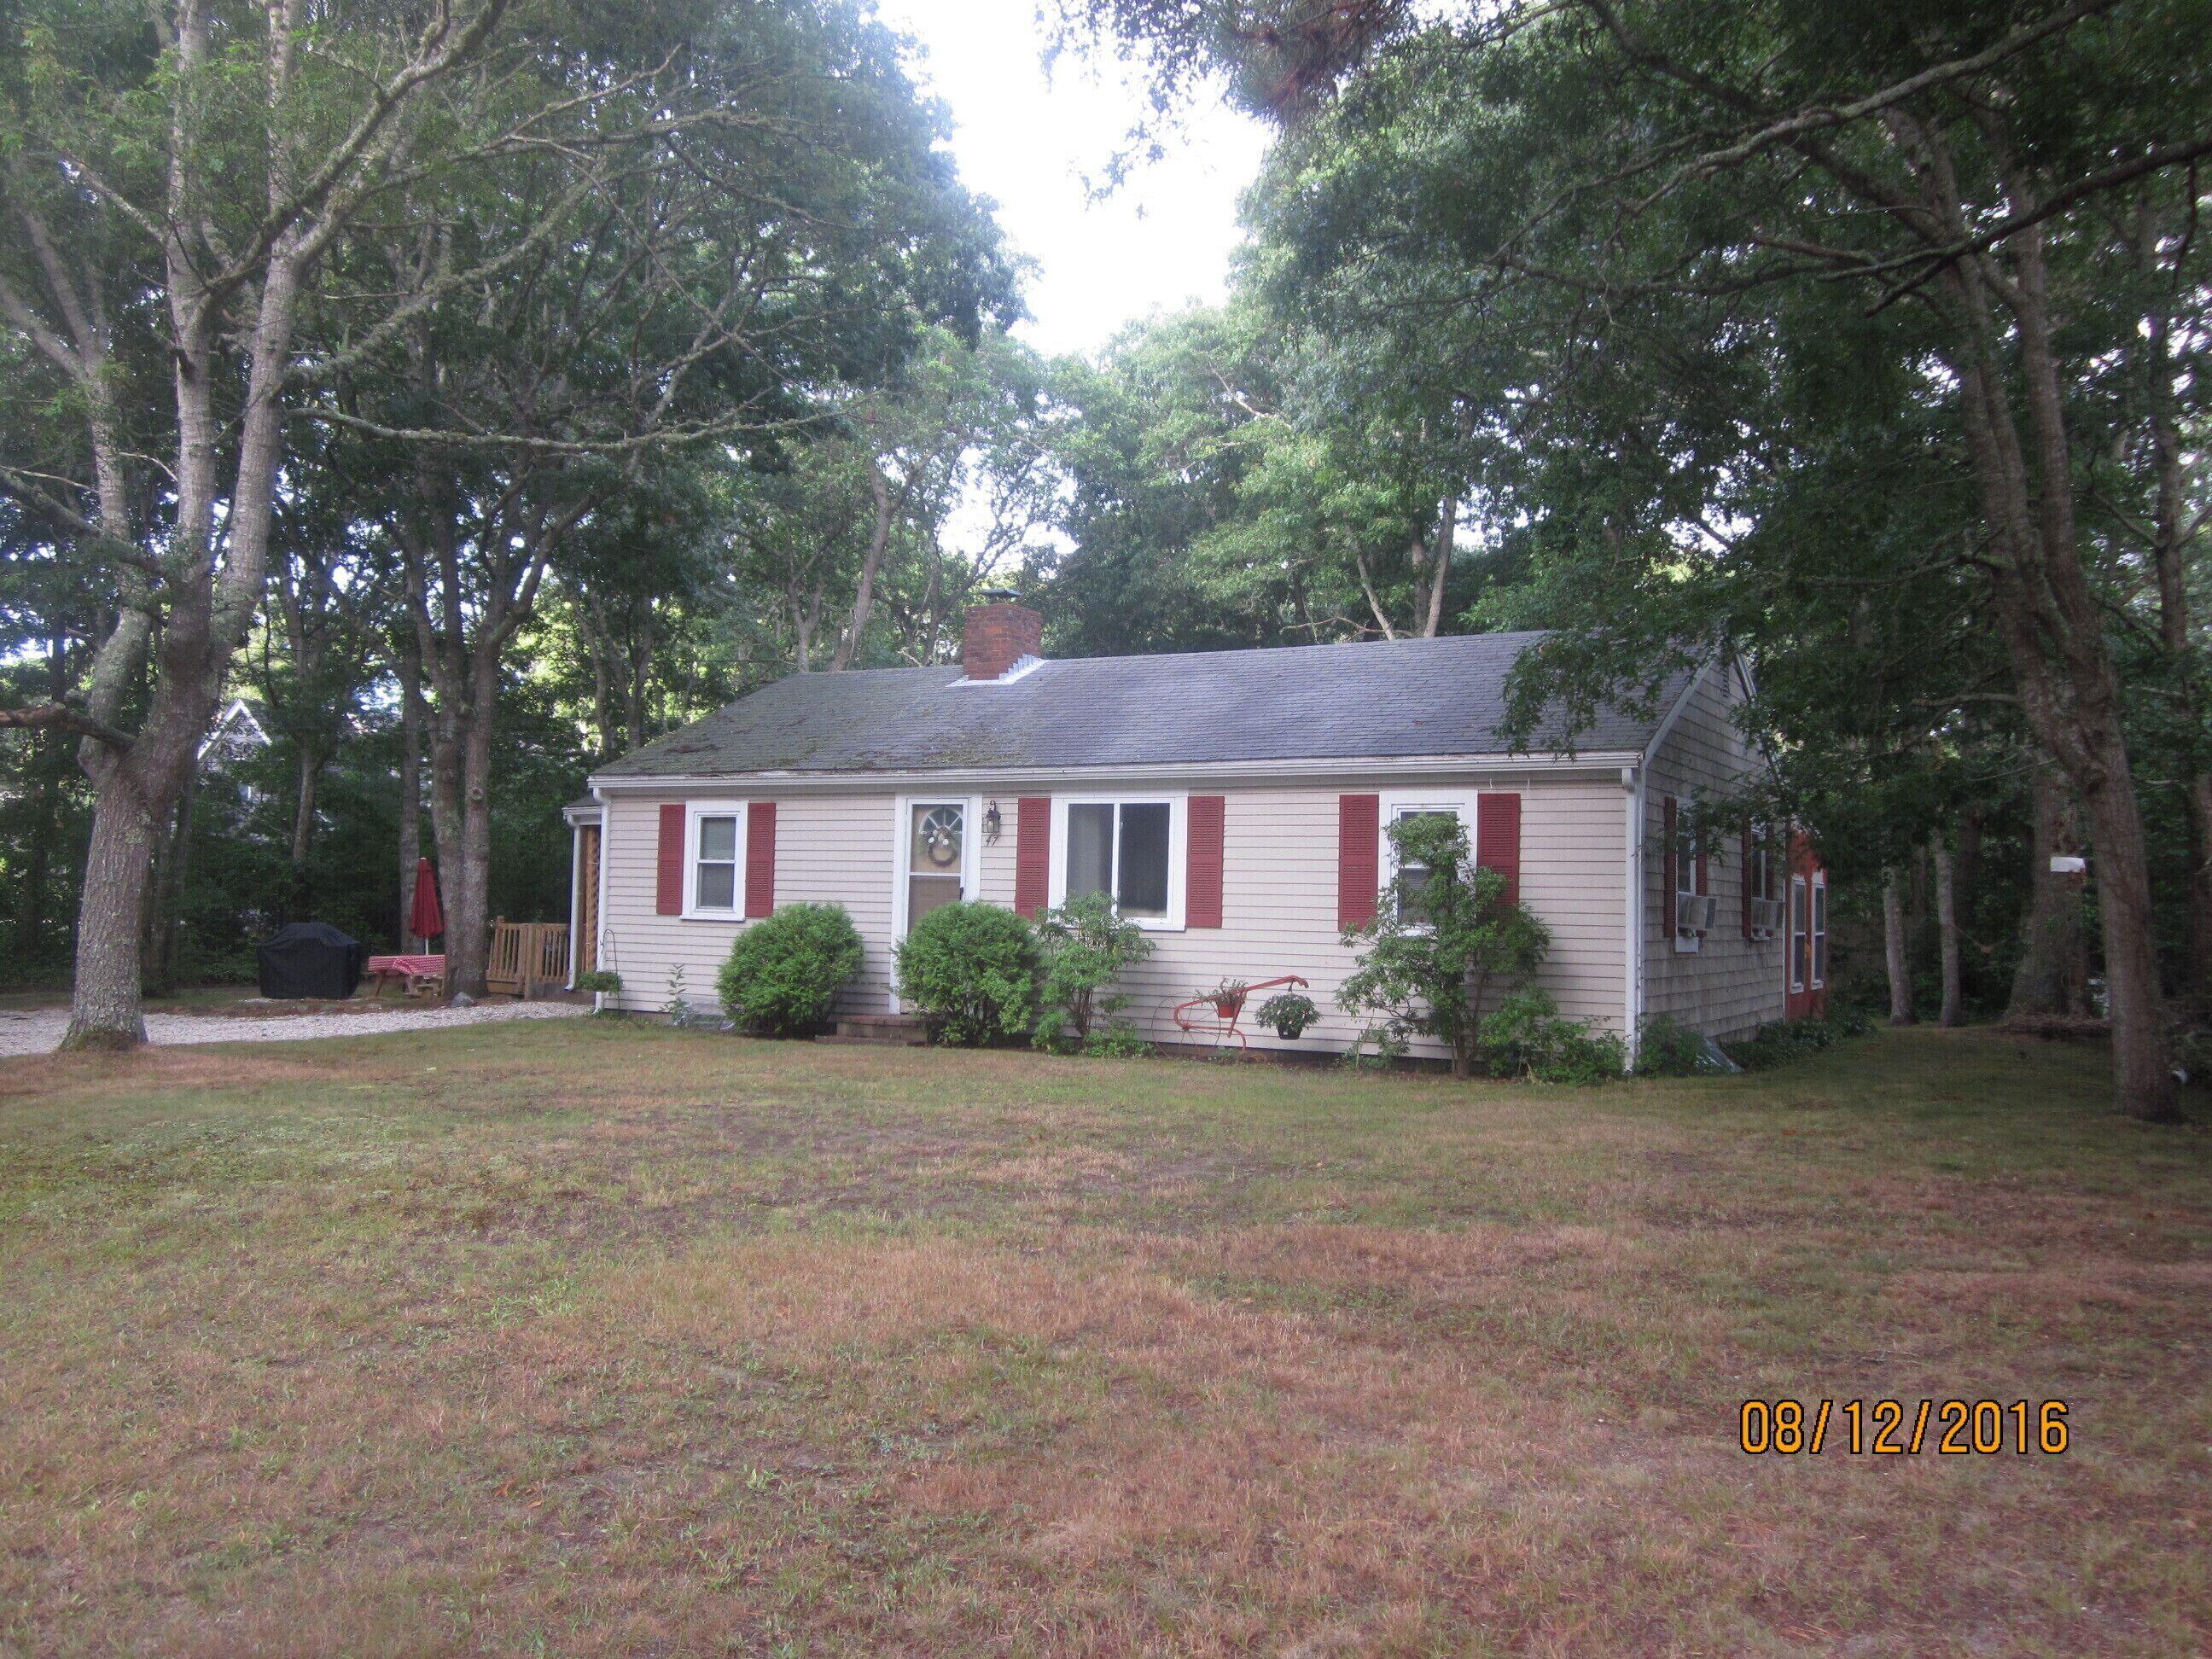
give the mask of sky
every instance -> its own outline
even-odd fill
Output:
[[[1063,58],[1048,76],[1041,62],[1044,42],[1035,0],[877,0],[883,21],[920,44],[912,70],[927,91],[945,101],[957,126],[951,146],[969,187],[994,198],[1011,243],[1037,263],[1025,290],[1031,317],[1015,334],[1043,354],[1095,353],[1127,321],[1224,295],[1231,252],[1239,240],[1237,200],[1258,170],[1267,137],[1259,123],[1214,103],[1193,111],[1163,159],[1141,165],[1103,200],[1093,199],[1085,180],[1098,178],[1145,107],[1141,91],[1116,64]]]

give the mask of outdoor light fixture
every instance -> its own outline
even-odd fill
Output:
[[[983,820],[984,839],[987,845],[995,845],[1000,841],[1002,827],[1002,817],[999,803],[994,799],[988,804]]]

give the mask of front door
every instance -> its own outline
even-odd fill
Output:
[[[578,848],[578,896],[573,909],[572,945],[573,973],[578,975],[590,973],[597,969],[596,946],[600,910],[600,826],[587,823],[580,828]]]
[[[908,801],[902,840],[904,895],[902,936],[930,911],[968,896],[971,866],[967,804],[964,800],[915,800]]]

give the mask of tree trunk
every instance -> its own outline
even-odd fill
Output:
[[[1899,872],[1893,868],[1884,872],[1883,902],[1886,965],[1889,988],[1890,1023],[1893,1026],[1907,1026],[1917,1023],[1912,1006],[1912,990],[1907,951],[1904,900]]]
[[[2051,765],[2039,763],[2030,775],[2031,857],[2029,899],[2021,929],[2021,953],[2014,971],[2006,1012],[2007,1019],[2045,1016],[2079,1017],[2088,1013],[2087,934],[2080,879],[2052,872],[2052,857],[2078,854],[2082,845],[2073,801],[2063,781]]]
[[[128,1048],[145,1042],[140,973],[139,924],[152,872],[156,824],[136,791],[119,777],[102,795],[94,813],[82,890],[70,1024],[60,1046],[65,1050]]]
[[[2112,1030],[2118,1107],[2131,1116],[2154,1123],[2180,1119],[2177,1083],[2171,1068],[2165,1016],[2154,944],[2154,913],[2144,835],[2129,774],[2125,749],[2115,719],[2086,734],[2107,766],[2085,801],[2094,852],[2108,1012]]]
[[[870,536],[848,623],[833,653],[830,671],[837,672],[848,667],[859,653],[872,611],[874,586],[881,568],[897,507],[904,502],[906,491],[902,489],[895,499],[881,467],[871,459],[868,465],[868,478],[873,511]]]
[[[421,854],[422,703],[419,652],[410,637],[398,653],[401,702],[398,823],[399,878],[399,906],[396,928],[402,953],[416,949],[411,933],[416,882]]]
[[[311,745],[301,744],[298,756],[295,814],[289,852],[289,892],[288,897],[289,920],[305,921],[309,903],[309,862],[322,758]]]
[[[1960,935],[1956,910],[1955,872],[1953,850],[1939,837],[1931,845],[1942,982],[1942,994],[1939,1024],[1954,1028],[1963,1024],[1960,974]]]

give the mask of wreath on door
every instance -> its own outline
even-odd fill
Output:
[[[958,806],[945,805],[929,809],[922,817],[917,833],[923,854],[931,865],[942,868],[951,867],[960,860],[963,811]]]

